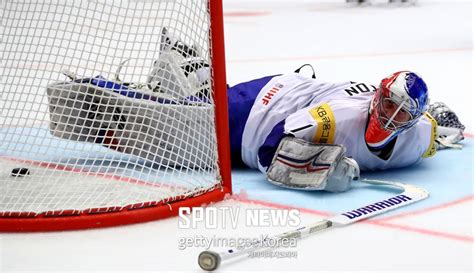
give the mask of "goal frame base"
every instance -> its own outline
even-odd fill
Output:
[[[147,222],[166,218],[178,215],[179,207],[196,207],[224,200],[226,194],[230,194],[230,189],[226,187],[222,188],[218,188],[198,196],[178,201],[145,208],[133,209],[126,209],[116,212],[110,212],[94,214],[82,214],[71,216],[70,215],[49,217],[42,215],[35,217],[4,217],[0,218],[0,232],[27,232],[77,230],[95,228],[101,228],[133,224]]]

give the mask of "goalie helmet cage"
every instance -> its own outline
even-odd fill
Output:
[[[1,63],[0,82],[0,231],[51,231],[113,226],[149,221],[176,215],[181,206],[198,206],[222,200],[231,190],[228,117],[225,70],[222,0],[126,1],[91,0],[73,1],[48,1],[1,1],[0,6]],[[200,69],[210,67],[210,80],[203,83],[197,81],[196,71],[186,71],[186,96],[178,96],[164,86],[156,90],[143,83],[164,51],[172,52],[180,65],[190,59],[199,60]],[[167,69],[172,65],[165,65],[160,69]],[[184,88],[182,82],[175,85]],[[72,72],[61,73],[65,69]]]

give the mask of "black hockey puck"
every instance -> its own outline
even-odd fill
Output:
[[[31,174],[30,173],[30,172],[28,168],[14,168],[11,173],[12,176],[15,177],[23,177]]]

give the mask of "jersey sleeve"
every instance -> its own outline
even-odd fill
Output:
[[[331,107],[326,103],[322,103],[304,108],[290,115],[285,119],[276,124],[266,138],[264,142],[260,147],[258,151],[258,158],[259,168],[263,173],[269,167],[280,142],[283,137],[288,136],[293,136],[314,143],[321,143],[330,144],[334,143],[335,125],[335,119]]]

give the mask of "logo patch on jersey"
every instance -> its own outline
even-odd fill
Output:
[[[283,86],[282,84],[277,83],[263,96],[262,100],[262,104],[264,105],[268,105],[273,97]]]
[[[319,143],[334,144],[334,138],[336,126],[334,115],[332,110],[326,102],[321,105],[314,107],[309,110],[310,115],[311,115],[317,124],[317,129],[315,134],[313,138],[313,143]]]

